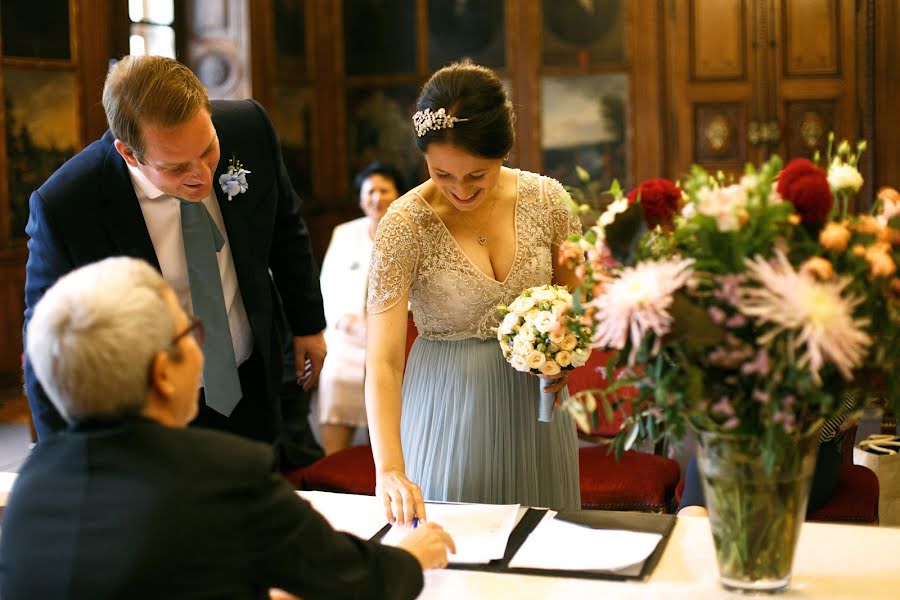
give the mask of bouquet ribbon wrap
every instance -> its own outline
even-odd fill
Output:
[[[547,380],[539,379],[540,393],[540,397],[538,411],[538,420],[542,422],[552,422],[554,413],[554,405],[556,398],[556,392],[545,392],[543,388],[545,385],[549,385],[557,382],[558,379]]]

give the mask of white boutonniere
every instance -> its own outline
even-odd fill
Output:
[[[222,190],[227,196],[230,202],[234,196],[245,192],[249,187],[246,176],[252,172],[246,169],[240,161],[232,157],[229,161],[227,171],[221,175],[218,180]]]

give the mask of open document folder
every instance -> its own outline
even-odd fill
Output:
[[[616,571],[644,561],[652,554],[663,537],[662,534],[610,529],[597,529],[557,519],[555,511],[547,511],[539,523],[531,532],[509,563],[509,568],[523,568],[580,571]]]
[[[434,503],[425,503],[428,521],[441,525],[455,541],[456,553],[449,556],[450,562],[460,564],[485,564],[493,560],[503,558],[511,532],[516,524],[521,505],[454,504]],[[395,545],[411,532],[411,528],[395,527],[391,528],[381,541],[385,544]]]
[[[356,495],[318,491],[301,491],[297,494],[306,500],[337,530],[353,534],[363,539],[370,539],[386,526],[387,522],[385,514],[384,505],[380,503],[372,496]]]

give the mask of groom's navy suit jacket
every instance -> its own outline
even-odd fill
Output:
[[[282,377],[282,348],[286,334],[275,294],[280,294],[292,335],[311,335],[324,329],[325,323],[316,264],[311,254],[309,235],[299,211],[300,202],[285,171],[275,130],[262,107],[251,100],[212,102],[212,120],[219,138],[221,157],[213,182],[230,244],[239,287],[254,338],[253,355],[263,367],[252,381],[241,380],[246,402],[249,389],[254,400],[268,402],[276,422],[281,419],[276,399]],[[114,146],[114,137],[109,131],[59,168],[30,198],[30,217],[25,231],[29,235],[25,290],[25,331],[36,304],[57,279],[77,267],[111,256],[125,255],[143,259],[160,268],[126,165]],[[25,357],[25,387],[39,437],[63,429],[66,425],[46,396]],[[228,199],[217,182],[232,157],[249,170],[247,191]]]

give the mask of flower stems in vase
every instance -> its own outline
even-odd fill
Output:
[[[788,588],[797,539],[805,516],[811,481],[817,455],[819,431],[797,437],[789,442],[782,455],[785,459],[770,468],[764,465],[758,442],[754,437],[701,432],[698,462],[723,586],[735,590],[777,592]]]

